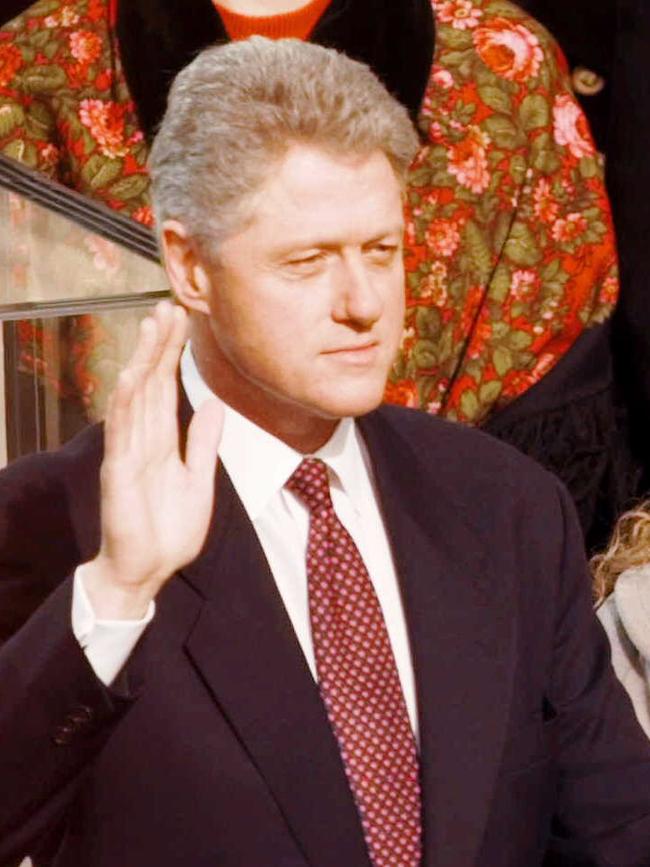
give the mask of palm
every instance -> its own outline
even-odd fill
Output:
[[[105,458],[102,467],[102,543],[100,557],[124,589],[149,587],[151,598],[169,576],[196,557],[204,542],[212,510],[217,446],[221,428],[221,407],[216,400],[206,403],[195,415],[189,428],[185,460],[180,455],[177,424],[177,397],[176,370],[185,335],[185,314],[166,305],[157,309],[154,319],[145,320],[134,356],[120,378],[107,412]]]

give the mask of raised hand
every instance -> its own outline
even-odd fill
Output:
[[[163,301],[151,316],[142,321],[137,346],[110,399],[105,422],[105,453],[101,471],[101,515],[102,539],[99,555],[84,568],[84,583],[97,617],[112,619],[134,619],[142,616],[162,585],[176,571],[196,557],[204,543],[213,506],[215,465],[223,421],[223,406],[217,398],[204,403],[194,415],[188,433],[185,460],[179,453],[176,371],[186,335],[186,311]]]

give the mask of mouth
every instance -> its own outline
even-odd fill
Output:
[[[370,341],[359,345],[352,345],[326,351],[323,354],[333,359],[348,363],[361,364],[359,365],[367,364],[375,360],[379,352],[380,344],[376,341]]]

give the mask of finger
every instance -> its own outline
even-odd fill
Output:
[[[159,375],[152,375],[147,377],[143,388],[142,405],[143,434],[149,460],[161,460],[171,455],[176,456],[180,461],[177,409],[178,394],[178,387],[175,377],[163,377]]]
[[[131,427],[133,423],[133,402],[135,391],[135,382],[131,370],[125,369],[120,373],[114,390],[109,400],[105,421],[105,458],[114,459],[124,456],[128,449],[131,441]]]
[[[132,421],[130,433],[130,447],[145,461],[157,455],[156,442],[160,411],[158,389],[158,363],[166,341],[168,337],[173,316],[173,308],[169,302],[163,301],[156,305],[151,315],[142,320],[137,348],[128,367],[134,377],[135,385],[132,400]]]
[[[147,316],[139,323],[138,335],[135,348],[125,368],[129,371],[135,387],[150,369],[158,337],[158,327],[153,317]]]
[[[169,326],[158,363],[158,370],[161,375],[175,378],[181,353],[185,344],[187,333],[187,314],[181,306],[174,306],[171,311]]]
[[[183,308],[165,303],[157,306],[156,312],[156,320],[159,327],[159,353],[144,384],[145,393],[144,434],[151,456],[160,459],[179,452],[177,412],[178,392],[176,376],[180,357],[185,341],[187,326],[187,316]]]
[[[195,413],[189,426],[186,451],[186,466],[195,483],[207,490],[213,490],[213,482],[217,459],[218,446],[222,435],[224,415],[224,408],[223,403],[215,397],[203,403]]]
[[[161,367],[161,362],[170,341],[174,339],[176,328],[177,317],[184,321],[185,315],[183,309],[166,301],[161,301],[155,306],[152,317],[157,330],[156,343],[151,358],[149,359],[150,369],[158,375],[162,372]],[[180,316],[176,311],[181,310]]]

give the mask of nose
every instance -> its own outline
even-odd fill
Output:
[[[381,317],[384,305],[380,278],[364,259],[363,252],[359,252],[342,257],[336,280],[335,296],[332,314],[334,321],[347,323],[356,328],[368,329]]]

